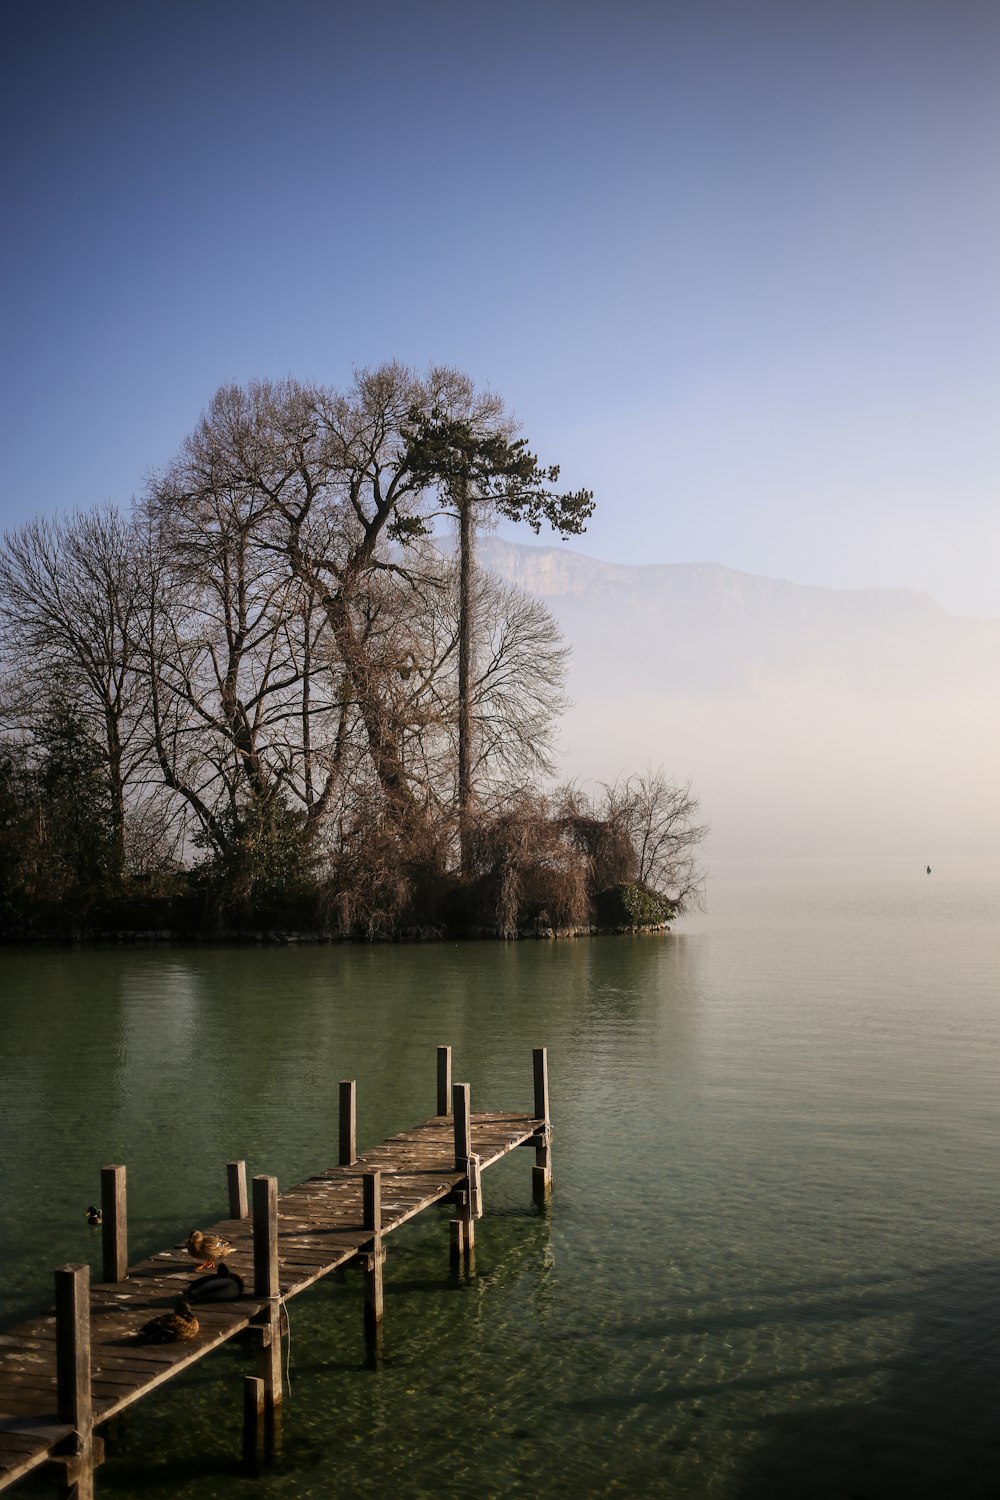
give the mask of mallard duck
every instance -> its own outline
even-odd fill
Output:
[[[186,1250],[199,1262],[197,1270],[211,1270],[233,1250],[232,1244],[220,1236],[210,1233],[206,1234],[199,1230],[193,1230],[186,1241]]]
[[[98,1226],[102,1224],[103,1220],[102,1210],[94,1205],[89,1205],[85,1211],[85,1216],[89,1224],[93,1226]]]
[[[199,1322],[188,1302],[181,1299],[174,1311],[165,1313],[153,1318],[140,1328],[136,1335],[138,1340],[149,1343],[169,1343],[193,1339],[199,1333]]]
[[[234,1300],[242,1296],[244,1289],[244,1282],[238,1274],[232,1271],[223,1263],[219,1263],[215,1271],[196,1280],[189,1284],[187,1295],[192,1301],[213,1301]]]

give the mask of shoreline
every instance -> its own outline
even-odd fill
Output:
[[[520,929],[509,936],[486,930],[457,932],[435,929],[419,930],[409,929],[386,935],[341,934],[275,929],[248,931],[225,930],[211,934],[178,933],[168,929],[107,932],[73,936],[0,937],[0,951],[20,949],[92,948],[269,947],[300,946],[381,945],[541,941],[552,942],[580,938],[622,936],[653,936],[671,933],[671,924],[664,922],[650,925],[595,925],[566,928],[540,927]]]

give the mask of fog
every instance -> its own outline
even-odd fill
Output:
[[[674,779],[690,781],[711,830],[706,852],[720,856],[761,855],[893,854],[928,863],[947,854],[987,854],[1000,848],[1000,624],[950,615],[925,596],[902,590],[829,590],[739,573],[714,564],[647,566],[606,565],[560,548],[522,547],[486,538],[482,561],[546,599],[575,650],[569,689],[575,704],[564,720],[559,757],[563,774],[585,780],[612,778],[621,771],[661,764]]]

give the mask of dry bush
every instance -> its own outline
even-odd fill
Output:
[[[475,827],[472,854],[477,882],[481,920],[503,937],[510,938],[527,928],[568,928],[590,924],[589,861],[558,818],[553,818],[547,799],[523,792],[507,811]]]
[[[357,801],[350,816],[340,819],[339,841],[333,853],[323,885],[323,912],[332,930],[343,936],[358,936],[373,940],[436,934],[445,894],[444,843],[427,822],[406,828],[391,820],[377,792]]]
[[[638,875],[638,857],[628,829],[620,819],[608,816],[605,808],[595,806],[592,800],[574,783],[562,787],[554,800],[553,814],[561,824],[567,837],[576,845],[588,862],[590,889],[594,894],[636,880]]]

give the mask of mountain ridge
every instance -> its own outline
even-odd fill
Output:
[[[609,780],[624,770],[660,763],[673,778],[691,782],[712,828],[715,852],[768,854],[895,853],[904,850],[924,864],[944,849],[984,854],[1000,848],[1000,803],[994,774],[1000,742],[1000,621],[953,614],[927,595],[908,589],[834,589],[748,574],[713,563],[606,564],[566,548],[515,543],[488,534],[480,539],[481,564],[544,601],[558,621],[573,652],[568,687],[572,705],[563,722],[559,759],[563,776]]]
[[[985,617],[961,614],[947,609],[926,592],[905,587],[874,586],[861,588],[808,584],[778,576],[754,573],[707,559],[686,562],[610,563],[565,546],[514,542],[489,533],[479,540],[480,562],[535,592],[553,597],[579,592],[581,588],[564,586],[574,573],[603,583],[605,587],[649,581],[666,584],[679,581],[729,583],[725,591],[716,587],[716,593],[761,595],[766,592],[799,593],[815,597],[899,603],[905,603],[939,615],[991,625],[1000,624],[1000,617]]]

